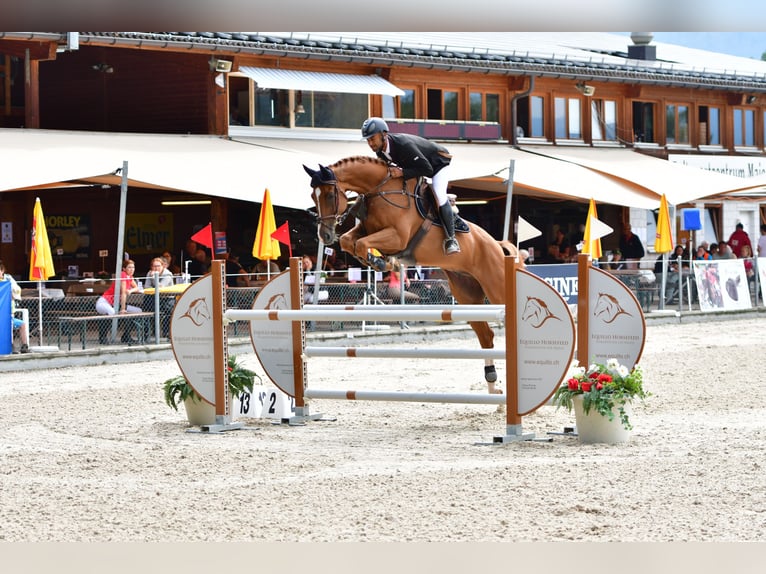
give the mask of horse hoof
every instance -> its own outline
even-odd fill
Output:
[[[494,366],[484,366],[485,377],[485,381],[489,383],[493,383],[497,381],[497,374],[496,370]]]

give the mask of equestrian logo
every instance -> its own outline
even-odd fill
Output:
[[[610,294],[606,293],[599,293],[593,314],[594,316],[599,317],[607,324],[612,323],[619,315],[624,314],[630,316],[630,314],[622,308],[617,298]]]
[[[267,304],[265,308],[268,309],[278,310],[283,309],[290,309],[285,296],[282,292],[274,295],[269,299]]]
[[[522,320],[528,323],[534,328],[539,328],[549,319],[561,320],[559,317],[555,316],[547,305],[544,300],[536,297],[528,296],[522,314]]]
[[[200,326],[211,319],[211,314],[205,299],[201,297],[193,300],[189,305],[186,311],[181,317],[188,317],[196,326]]]

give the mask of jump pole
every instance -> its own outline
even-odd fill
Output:
[[[534,434],[522,432],[522,417],[543,405],[547,399],[541,393],[552,393],[556,386],[549,383],[537,384],[549,377],[557,383],[561,377],[559,363],[567,368],[573,353],[574,325],[565,302],[557,292],[540,278],[520,269],[516,258],[506,257],[504,261],[505,283],[505,305],[480,305],[436,309],[397,305],[387,306],[383,312],[379,306],[328,306],[303,306],[300,260],[292,257],[288,277],[289,286],[275,283],[274,292],[286,288],[291,294],[290,310],[277,308],[242,310],[233,309],[223,312],[224,323],[235,320],[290,322],[292,364],[291,379],[296,416],[282,422],[300,423],[322,416],[309,414],[307,399],[318,398],[476,404],[506,404],[506,435],[494,437],[494,444],[534,439]],[[493,349],[473,350],[425,350],[330,348],[306,347],[305,342],[305,320],[367,320],[504,321],[506,326],[506,345],[507,375],[505,395],[449,393],[392,392],[359,390],[324,390],[308,388],[305,364],[310,356],[369,357],[501,358],[503,353]],[[553,333],[540,330],[549,316],[560,321],[567,317],[571,330],[571,335],[560,334],[560,328],[556,327]],[[519,305],[524,305],[524,330],[517,321],[520,316]],[[524,370],[518,368],[520,351],[524,351]],[[538,313],[541,305],[549,313],[541,317]],[[516,278],[520,275],[524,278],[523,290]],[[524,381],[524,395],[520,397],[520,381]],[[533,305],[530,315],[526,314],[531,301]],[[549,367],[536,365],[554,365],[553,370]]]

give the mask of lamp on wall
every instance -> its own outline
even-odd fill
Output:
[[[582,94],[587,97],[590,97],[594,95],[596,90],[595,87],[588,85],[583,82],[578,82],[575,86],[578,92]]]
[[[302,91],[298,91],[297,97],[297,101],[296,105],[295,110],[294,109],[295,114],[301,114],[305,113],[305,109],[302,103]]]
[[[110,74],[114,72],[114,68],[110,65],[105,63],[99,63],[91,66],[92,69],[97,71],[99,72],[106,73]]]
[[[748,104],[752,104],[756,102],[757,98],[757,96],[751,94],[746,97],[746,103]]]

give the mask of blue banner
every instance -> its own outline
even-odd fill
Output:
[[[569,305],[576,305],[578,301],[578,267],[577,263],[568,263],[566,264],[555,264],[527,265],[526,270],[536,275],[542,279],[556,290]]]
[[[11,281],[0,281],[0,354],[12,354],[12,337],[11,294]]]

